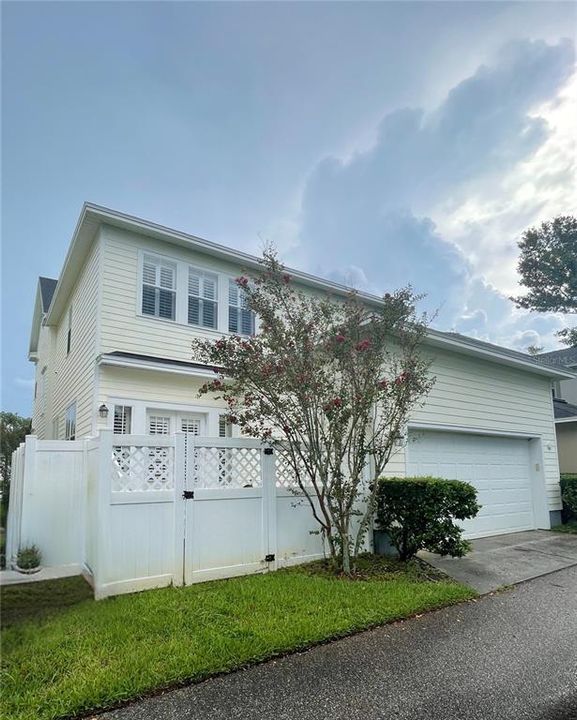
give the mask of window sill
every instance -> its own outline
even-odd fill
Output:
[[[184,323],[173,320],[158,317],[137,312],[136,317],[146,320],[162,323],[174,327],[185,328],[193,332],[202,335],[206,334],[207,336],[217,337],[237,335],[248,338],[254,336],[249,334],[235,333],[228,330],[223,330],[208,328],[201,326]]]

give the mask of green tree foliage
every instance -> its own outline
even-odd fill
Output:
[[[518,266],[518,271],[521,277],[520,284],[528,289],[527,295],[511,298],[520,307],[541,312],[559,312],[569,314],[577,313],[577,218],[570,216],[560,216],[551,221],[545,222],[540,226],[526,230],[518,244],[521,251]],[[557,334],[566,345],[577,345],[577,328],[567,328]]]
[[[419,352],[426,332],[426,319],[415,314],[415,296],[409,288],[384,296],[381,306],[368,307],[354,292],[344,299],[303,293],[297,289],[274,253],[267,252],[262,262],[262,272],[252,278],[241,277],[237,280],[249,308],[256,313],[260,324],[258,335],[252,337],[226,336],[216,341],[198,339],[193,344],[196,359],[215,367],[217,378],[203,387],[202,393],[210,392],[227,401],[229,422],[239,425],[244,434],[272,443],[282,453],[294,475],[299,493],[308,503],[336,568],[350,574],[376,508],[376,481],[394,453],[398,451],[410,410],[421,403],[434,382],[429,374],[429,363]]]
[[[31,432],[31,419],[22,417],[14,413],[2,411],[0,414],[0,477],[2,496],[2,522],[4,522],[5,515],[8,503],[10,474],[12,454],[24,440],[25,436]]]
[[[431,477],[415,477],[411,478],[384,478],[378,482],[378,493],[377,526],[389,534],[392,542],[399,552],[400,559],[407,561],[423,549],[439,554],[460,557],[469,551],[469,543],[462,538],[462,529],[455,521],[469,519],[475,516],[480,508],[477,502],[477,490],[470,484],[465,482]]]

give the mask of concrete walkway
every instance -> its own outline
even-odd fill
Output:
[[[80,570],[78,566],[71,566],[67,567],[61,566],[56,567],[44,567],[36,573],[28,574],[21,573],[14,570],[0,570],[0,586],[12,585],[50,580],[66,577],[76,576],[81,574]]]
[[[572,535],[538,530],[484,538],[473,541],[473,551],[464,558],[445,558],[429,553],[420,553],[421,557],[433,566],[482,593],[490,592],[504,586],[512,585],[562,569],[577,565],[577,535]]]
[[[361,634],[311,650],[145,700],[97,717],[101,720],[302,720],[576,720],[577,708],[577,567],[554,573],[503,592]]]

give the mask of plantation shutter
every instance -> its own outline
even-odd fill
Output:
[[[149,433],[154,434],[167,435],[170,431],[170,417],[166,416],[151,415],[149,418]]]
[[[188,323],[194,325],[215,329],[217,326],[217,276],[197,270],[189,266],[188,289]]]
[[[219,437],[232,437],[232,428],[231,424],[227,422],[227,417],[222,413],[219,417]]]
[[[198,436],[200,435],[200,419],[191,417],[182,417],[181,420],[181,431],[187,434]]]
[[[145,255],[143,263],[142,314],[144,314],[166,319],[175,320],[176,295],[176,268],[173,264]]]
[[[131,419],[132,407],[123,405],[114,405],[114,413],[113,434],[131,434]]]
[[[246,296],[242,289],[238,287],[235,280],[229,279],[229,332],[245,335],[253,335],[255,331],[255,316],[253,312],[248,309],[248,304]]]

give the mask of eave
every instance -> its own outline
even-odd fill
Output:
[[[258,258],[247,253],[229,248],[210,241],[123,213],[90,203],[84,203],[45,322],[50,326],[57,323],[65,307],[66,301],[98,230],[104,224],[207,254],[239,265],[248,270],[258,270],[262,267]],[[577,375],[565,369],[555,368],[538,363],[529,357],[525,358],[519,354],[514,356],[503,347],[502,353],[498,347],[489,344],[481,348],[478,343],[473,345],[449,334],[430,329],[427,334],[426,343],[431,346],[487,360],[554,379],[576,379]],[[301,285],[341,297],[347,296],[352,290],[343,285],[319,278],[298,270],[287,268],[287,272]],[[357,292],[357,296],[368,305],[376,308],[382,306],[382,298],[369,293]]]

